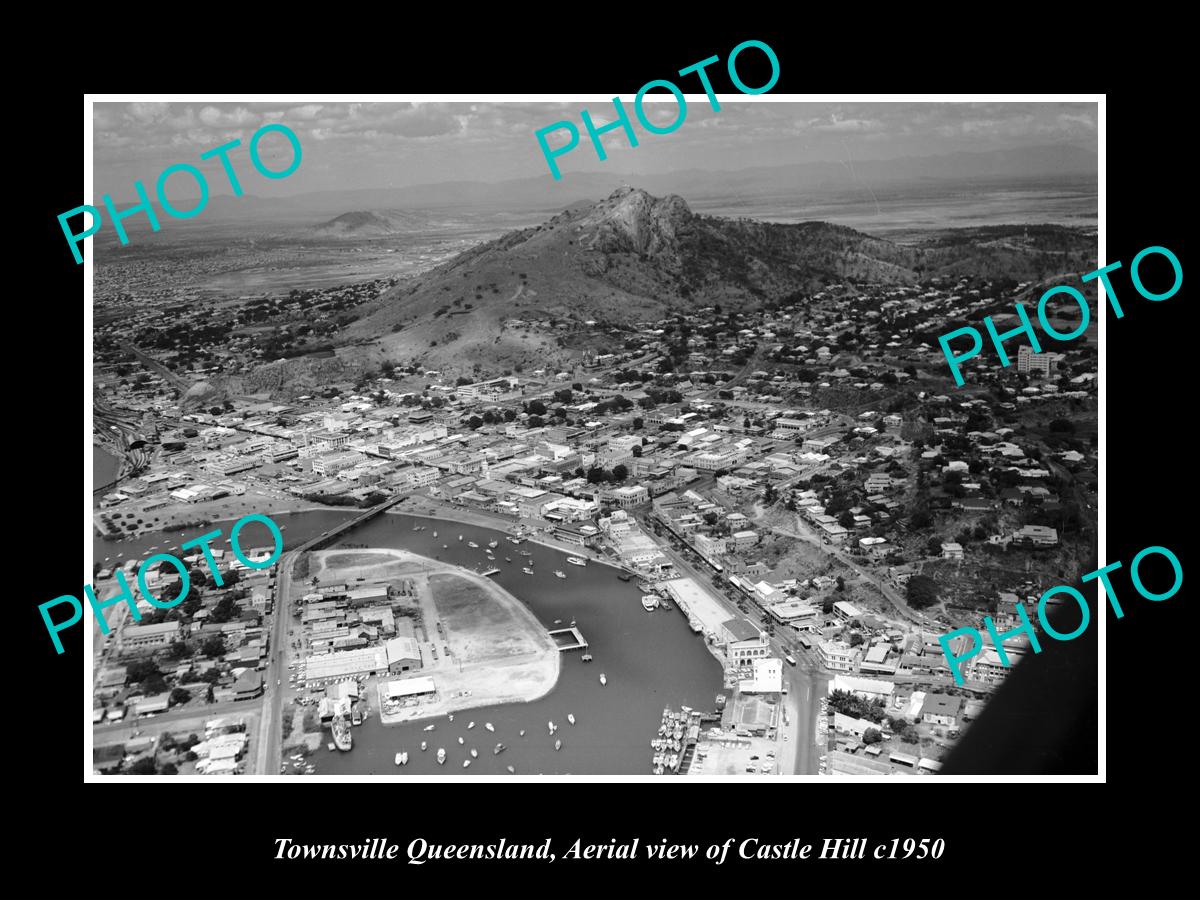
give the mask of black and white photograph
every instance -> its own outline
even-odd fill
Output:
[[[1112,600],[1083,601],[1101,563],[1101,318],[1110,332],[1127,327],[1113,314],[1169,306],[1175,255],[1157,246],[1103,275],[1103,96],[820,99],[723,84],[706,93],[695,75],[615,100],[509,97],[88,98],[91,171],[82,206],[61,215],[63,260],[86,278],[91,528],[89,586],[72,597],[37,596],[48,649],[83,635],[90,781],[253,780],[882,780],[1053,773],[1099,781],[1096,654],[1076,660]],[[1148,555],[1113,576],[1127,607],[1169,595],[1174,556]],[[1056,690],[1022,702],[1025,674],[1053,661]]]

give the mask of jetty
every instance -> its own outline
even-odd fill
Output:
[[[576,625],[565,628],[550,631],[549,634],[561,652],[588,648],[588,643]]]

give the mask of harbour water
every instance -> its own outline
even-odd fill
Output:
[[[121,461],[117,458],[99,446],[93,445],[93,487],[99,487],[108,484],[114,480],[119,472]]]
[[[665,706],[711,710],[722,685],[722,669],[677,609],[645,612],[636,583],[619,581],[616,569],[596,562],[580,567],[565,563],[568,553],[526,541],[518,547],[507,541],[505,533],[471,525],[387,513],[345,535],[340,542],[404,549],[481,571],[495,565],[501,570],[493,579],[525,603],[548,629],[568,626],[573,619],[587,641],[593,662],[582,663],[580,650],[563,652],[560,678],[550,693],[534,702],[477,708],[456,713],[452,724],[445,715],[402,726],[382,726],[378,718],[378,700],[371,695],[372,716],[354,730],[351,752],[327,751],[328,732],[310,759],[319,774],[384,774],[505,775],[509,764],[520,774],[649,774],[650,744]],[[286,546],[294,546],[347,518],[345,511],[320,511],[271,516],[282,527]],[[173,534],[116,543],[97,541],[98,558],[144,558],[150,543],[170,544],[189,539]],[[488,541],[499,540],[494,564],[484,555]],[[394,766],[394,754],[407,750],[410,757],[407,766]],[[438,747],[447,749],[446,764],[440,767],[435,759]],[[468,769],[461,767],[473,747],[479,752]],[[497,756],[492,749],[500,741],[508,748]],[[522,574],[531,559],[535,575]],[[567,579],[556,578],[554,569],[565,572]],[[555,739],[562,741],[562,751],[554,751]],[[422,739],[429,743],[427,752],[419,750]],[[600,673],[606,674],[607,686],[599,684]],[[415,524],[426,525],[425,531],[412,531]],[[492,722],[496,732],[485,730],[485,722]],[[574,714],[576,725],[568,724],[567,714]],[[550,720],[559,728],[550,736]]]

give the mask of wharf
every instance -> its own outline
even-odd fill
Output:
[[[577,626],[571,626],[566,628],[553,630],[549,632],[550,637],[554,640],[559,650],[563,652],[578,649],[586,649],[588,644]]]

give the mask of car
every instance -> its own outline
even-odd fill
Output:
[[[760,757],[757,755],[752,755],[751,757],[750,755],[750,760],[755,761],[759,760]]]
[[[746,772],[751,774],[755,774],[757,770],[755,766],[751,765],[746,767]]]
[[[783,735],[783,739],[785,742],[789,740],[789,735],[785,734]]]
[[[279,679],[277,679],[277,686],[280,686],[281,684],[281,680]]]

